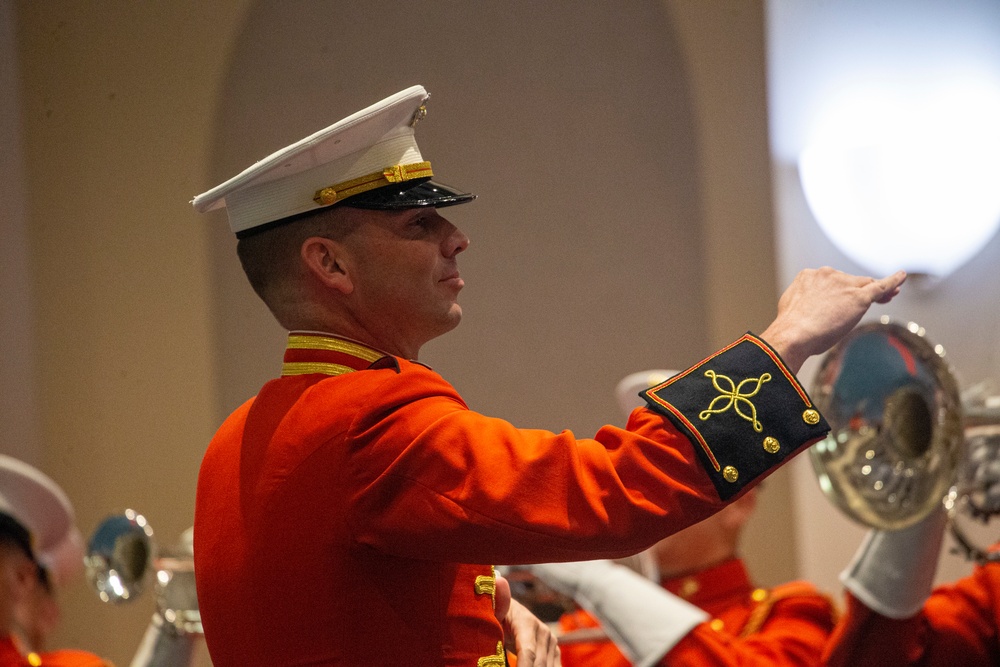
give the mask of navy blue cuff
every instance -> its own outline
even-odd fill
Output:
[[[803,388],[775,351],[762,340],[749,332],[741,338],[694,366],[639,394],[651,409],[669,418],[678,429],[690,439],[721,498],[727,500],[758,479],[765,476],[805,445],[823,437],[830,429]]]

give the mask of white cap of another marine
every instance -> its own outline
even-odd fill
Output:
[[[345,118],[266,157],[232,178],[193,199],[192,204],[197,211],[203,212],[226,207],[232,232],[245,236],[285,222],[296,216],[337,204],[358,208],[389,210],[427,206],[442,207],[471,201],[475,196],[432,181],[433,173],[430,162],[424,159],[416,142],[415,125],[426,115],[427,91],[420,85],[403,90]]]
[[[37,469],[17,459],[0,454],[0,511],[13,519],[28,532],[30,554],[37,563],[44,568],[49,579],[57,586],[63,585],[83,569],[83,540],[76,526],[73,508],[67,496],[54,481]]]

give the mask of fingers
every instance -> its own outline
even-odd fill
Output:
[[[506,578],[498,574],[495,577],[494,612],[497,619],[501,624],[509,611],[512,600],[510,586]]]
[[[872,301],[882,304],[887,303],[898,294],[903,283],[905,282],[907,275],[905,271],[899,271],[880,280],[872,280],[872,287],[871,288],[873,292]]]
[[[505,629],[513,638],[518,667],[560,667],[560,656],[557,639],[550,628],[516,600],[511,600],[510,607],[505,624]]]
[[[558,643],[553,633],[543,624],[539,620],[539,628],[531,640],[518,647],[516,651],[518,667],[560,667],[561,659]]]

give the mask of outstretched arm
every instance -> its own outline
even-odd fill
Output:
[[[946,515],[944,509],[939,509],[913,526],[895,531],[871,530],[848,567],[841,574],[841,580],[847,590],[871,609],[889,618],[902,619],[913,616],[921,610],[931,591],[946,523]]]
[[[709,621],[707,613],[625,567],[606,561],[530,566],[536,575],[552,587],[567,595],[574,594],[577,602],[594,616],[608,636],[631,664],[641,667],[668,665],[672,667],[713,665],[718,666],[739,666],[818,665],[834,622],[834,611],[829,599],[804,582],[787,584],[769,591],[767,598],[759,601],[747,621],[724,630]],[[608,652],[603,650],[599,655],[610,664],[625,664]],[[571,661],[574,657],[571,646],[563,648]],[[593,648],[578,658],[595,656]]]
[[[960,664],[995,664],[997,652],[996,590],[1000,589],[1000,564],[977,566],[973,574],[952,584],[932,589],[946,523],[945,511],[940,508],[915,525],[898,531],[871,530],[841,578],[847,592],[847,612],[839,623],[827,650],[827,663],[830,667],[893,664],[934,666]],[[971,481],[990,512],[1000,510],[1000,468],[996,464],[996,435],[991,431],[974,433],[969,429],[966,433],[967,461],[966,482]]]

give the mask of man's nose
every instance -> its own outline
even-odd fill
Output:
[[[468,236],[458,228],[454,226],[454,230],[447,240],[446,256],[452,257],[465,250],[470,245],[470,240]]]

